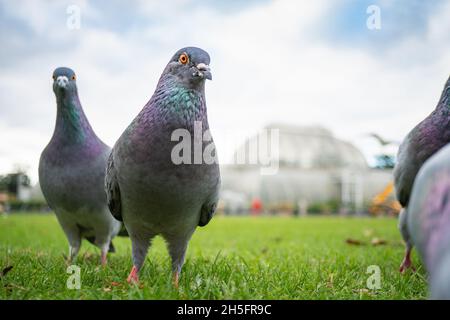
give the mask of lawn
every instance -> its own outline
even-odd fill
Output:
[[[0,216],[0,271],[9,265],[14,267],[0,279],[0,299],[423,299],[427,298],[426,275],[414,251],[414,261],[419,270],[415,273],[399,274],[398,269],[403,253],[403,245],[396,227],[397,221],[391,218],[375,218],[309,217],[305,218],[279,217],[215,217],[207,227],[198,229],[191,240],[181,278],[179,291],[171,286],[170,261],[163,241],[160,237],[154,241],[141,274],[141,286],[128,285],[125,280],[131,267],[130,241],[126,238],[116,238],[114,242],[117,252],[109,255],[109,265],[105,268],[98,266],[99,250],[84,240],[77,263],[81,270],[81,290],[68,289],[65,284],[69,276],[64,258],[67,253],[67,240],[53,215],[15,214],[4,217]],[[366,283],[371,274],[366,269],[372,265],[379,266],[381,272],[380,289],[368,289]],[[348,244],[347,239],[353,239],[356,244]],[[371,240],[382,244],[373,245]]]

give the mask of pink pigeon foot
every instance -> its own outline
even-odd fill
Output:
[[[411,258],[411,249],[407,249],[403,260],[400,266],[400,267],[399,271],[402,273],[406,272],[407,269],[411,268],[411,269],[414,273],[416,270],[412,263]]]
[[[135,283],[135,284],[139,283],[138,268],[137,270],[136,266],[133,266],[131,271],[127,279],[127,282],[130,283]]]

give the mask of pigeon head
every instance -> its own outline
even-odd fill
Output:
[[[60,67],[54,70],[52,77],[53,79],[53,90],[56,96],[59,97],[66,95],[67,93],[71,93],[76,92],[76,76],[73,70],[69,68],[64,67]]]
[[[212,80],[212,77],[209,66],[210,60],[209,54],[205,51],[199,48],[193,47],[186,47],[178,50],[169,62],[162,76],[168,76],[175,80],[178,83],[186,87],[193,88],[203,85],[206,79]]]

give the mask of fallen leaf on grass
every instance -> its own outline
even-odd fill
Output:
[[[366,288],[360,288],[362,289],[357,289],[353,290],[353,292],[358,293],[360,295],[364,295],[373,296],[377,295],[377,292],[373,290],[370,290]]]
[[[371,240],[371,244],[374,246],[382,245],[386,245],[387,243],[387,241],[383,239],[378,238],[374,238]]]
[[[132,283],[128,283],[129,287],[133,287],[138,289],[142,289],[144,288],[144,284],[140,282],[138,283],[130,282]]]
[[[10,291],[14,288],[22,290],[29,290],[21,286],[10,283],[9,284],[5,284],[4,286],[6,290]]]
[[[115,281],[111,282],[111,285],[114,286],[121,286],[122,284],[118,282],[113,282]]]
[[[346,243],[352,245],[365,245],[365,243],[359,240],[355,239],[348,238],[347,240],[346,238]]]
[[[357,289],[353,291],[360,294],[369,294],[370,292],[368,289],[364,288],[360,289]]]
[[[14,266],[8,266],[4,268],[0,273],[0,278],[5,277],[3,276],[7,276],[5,275],[10,272],[13,267]]]
[[[106,292],[110,292],[111,290],[111,288],[107,287],[102,289],[104,290],[102,291]]]

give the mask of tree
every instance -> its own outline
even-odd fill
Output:
[[[394,168],[395,164],[394,156],[383,154],[376,156],[376,168],[383,169],[390,169]]]
[[[17,195],[19,187],[20,186],[26,186],[26,187],[30,186],[30,179],[26,172],[22,171],[17,171],[17,172],[6,174],[8,175],[0,175],[0,191],[8,192],[8,193],[12,194]]]

